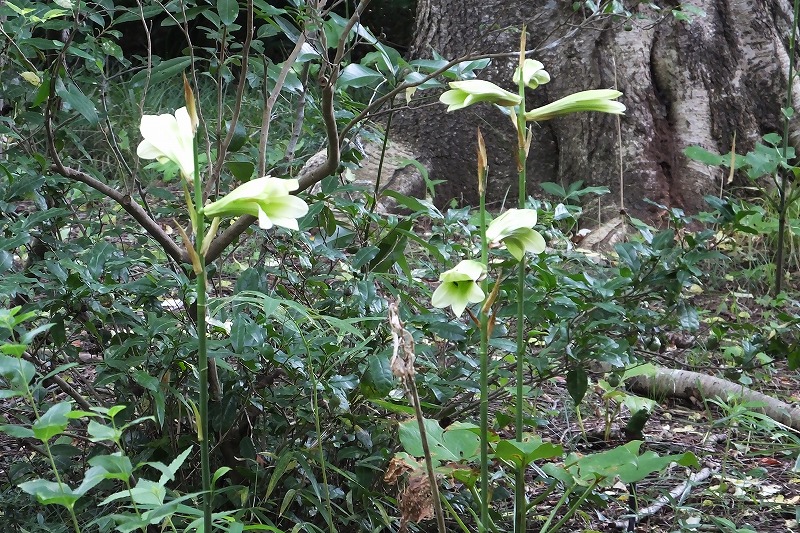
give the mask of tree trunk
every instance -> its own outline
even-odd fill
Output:
[[[780,109],[785,106],[791,9],[790,0],[701,0],[692,3],[707,13],[705,17],[693,16],[690,23],[674,18],[668,5],[659,13],[640,3],[631,19],[604,15],[587,17],[586,13],[573,11],[571,1],[523,2],[516,0],[418,0],[413,57],[431,57],[433,50],[449,59],[468,53],[514,53],[518,48],[520,27],[527,25],[529,48],[550,73],[553,81],[529,93],[527,107],[539,106],[579,90],[616,87],[625,94],[620,100],[629,108],[621,121],[621,138],[617,133],[617,116],[584,112],[533,125],[534,139],[529,161],[529,195],[542,196],[537,182],[552,181],[565,185],[583,179],[587,185],[606,185],[614,192],[601,200],[603,211],[617,211],[621,207],[653,221],[659,212],[644,199],[693,211],[703,208],[703,195],[719,193],[724,172],[686,159],[681,150],[695,144],[720,153],[729,152],[735,132],[737,152],[748,151],[765,132],[782,131]],[[485,104],[446,114],[443,104],[404,110],[394,134],[410,145],[430,171],[430,178],[448,180],[438,190],[437,202],[444,203],[453,198],[470,203],[476,203],[475,162],[475,131],[480,126],[490,148],[489,200],[498,203],[509,193],[515,197],[515,142],[509,121],[495,108]],[[510,76],[517,60],[512,56],[494,60],[481,76],[515,92]]]

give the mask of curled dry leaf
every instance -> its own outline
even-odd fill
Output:
[[[400,458],[394,457],[390,462],[384,476],[384,482],[390,485],[394,485],[403,474],[407,472],[413,471],[412,467]]]
[[[408,523],[411,522],[417,523],[434,518],[434,512],[430,484],[427,476],[423,471],[411,474],[406,488],[400,496],[399,508],[401,513],[401,519],[399,533],[405,533],[408,529]]]

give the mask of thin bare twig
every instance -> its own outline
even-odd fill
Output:
[[[258,176],[263,176],[265,172],[267,146],[271,121],[271,116],[273,108],[284,85],[289,72],[300,53],[306,41],[305,33],[301,32],[293,49],[285,61],[277,78],[276,83],[266,100],[262,116],[262,122],[259,143],[259,153]],[[265,85],[267,77],[267,68],[265,62]]]
[[[203,197],[207,198],[213,185],[218,182],[222,166],[224,162],[239,119],[247,77],[247,73],[250,49],[253,37],[254,19],[254,11],[253,0],[247,0],[247,13],[246,34],[241,53],[241,72],[239,81],[236,92],[236,96],[227,133],[218,148],[217,158],[212,170],[211,179],[206,184]],[[221,109],[219,115],[222,116]]]

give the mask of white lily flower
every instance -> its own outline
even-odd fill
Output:
[[[144,159],[156,159],[163,163],[168,160],[177,164],[183,177],[193,186],[194,182],[194,148],[193,144],[194,130],[191,119],[186,107],[177,109],[175,114],[145,115],[141,118],[140,130],[144,140],[137,146],[137,155]]]
[[[475,103],[483,102],[494,103],[502,106],[509,107],[517,105],[521,102],[520,95],[509,92],[490,82],[482,80],[464,80],[464,81],[449,82],[451,89],[442,94],[439,100],[443,103],[448,105],[447,112],[464,108]]]
[[[482,302],[485,298],[485,294],[477,282],[486,272],[486,266],[479,262],[472,260],[463,260],[455,267],[439,275],[441,283],[432,296],[432,305],[437,308],[451,306],[455,315],[460,316],[468,304]]]
[[[523,80],[525,85],[531,89],[535,89],[540,85],[544,85],[550,81],[550,74],[544,69],[544,65],[539,61],[532,59],[525,59],[523,66]],[[515,84],[519,84],[520,80],[520,70],[517,66],[513,75],[513,80]]]
[[[541,234],[533,229],[537,221],[537,211],[532,209],[509,209],[491,222],[487,228],[486,235],[489,241],[495,243],[502,243],[517,261],[521,261],[526,252],[538,254],[544,251],[546,244]]]
[[[623,104],[614,100],[623,94],[619,91],[607,89],[599,89],[578,92],[541,107],[525,112],[526,121],[543,121],[561,115],[584,111],[593,111],[614,114],[623,114],[626,108]]]
[[[299,183],[297,179],[283,179],[267,176],[244,183],[220,199],[205,206],[203,212],[208,218],[216,217],[250,215],[257,217],[261,228],[269,229],[276,225],[295,230],[300,229],[296,220],[307,214],[309,208],[305,201],[289,193],[299,188]]]

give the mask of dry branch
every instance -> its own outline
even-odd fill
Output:
[[[629,381],[629,387],[632,391],[652,397],[662,397],[667,396],[687,399],[691,398],[708,399],[718,398],[725,402],[729,402],[736,399],[760,404],[752,410],[762,413],[777,422],[800,432],[800,409],[790,406],[784,402],[736,383],[697,372],[656,367],[655,373],[650,376],[638,376]]]
[[[702,482],[712,475],[717,470],[706,467],[699,471],[690,475],[689,479],[678,485],[671,490],[668,495],[664,495],[658,498],[653,504],[638,511],[634,515],[614,522],[614,526],[618,529],[623,529],[627,531],[634,531],[636,523],[643,519],[654,515],[664,507],[672,502],[682,502],[688,495],[693,485]]]

